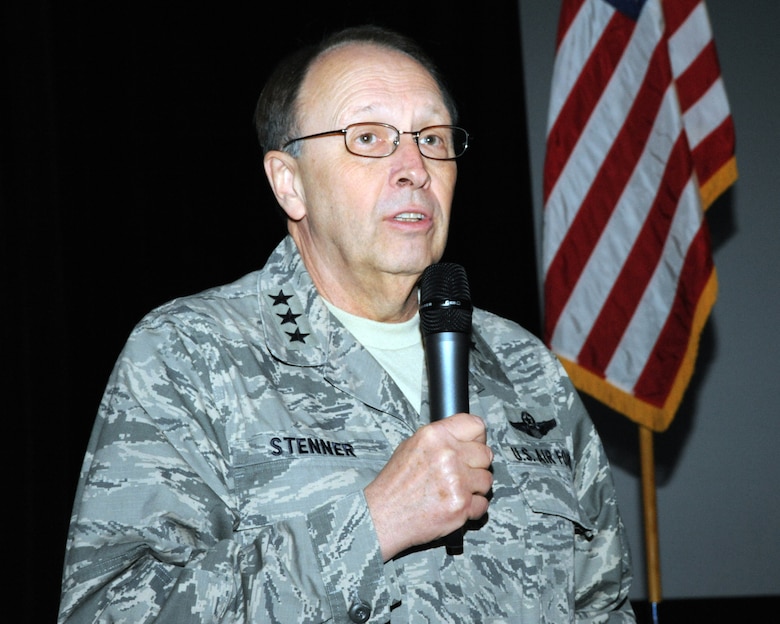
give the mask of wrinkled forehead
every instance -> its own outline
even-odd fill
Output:
[[[325,117],[320,121],[334,121],[346,119],[362,110],[369,111],[389,108],[413,110],[419,114],[441,118],[443,124],[450,117],[437,82],[424,66],[414,59],[400,51],[375,44],[361,42],[342,44],[325,52],[313,62],[302,85],[298,102],[298,117],[301,124],[306,126],[306,119],[313,117]]]

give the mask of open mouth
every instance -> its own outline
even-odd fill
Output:
[[[410,212],[405,212],[395,216],[394,219],[398,221],[411,222],[417,222],[421,221],[426,217],[422,213]]]

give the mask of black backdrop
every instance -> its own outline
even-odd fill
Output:
[[[367,21],[393,26],[418,38],[440,63],[460,104],[462,124],[475,135],[471,150],[461,162],[447,259],[465,265],[475,303],[516,320],[538,334],[539,320],[517,2],[470,3],[461,11],[450,1],[399,1],[368,9],[364,1],[293,3],[271,11],[265,3],[46,2],[42,0],[7,0],[0,9],[0,114],[0,241],[2,252],[3,428],[5,432],[4,562],[20,587],[12,602],[21,605],[23,622],[54,622],[66,529],[78,473],[94,415],[110,369],[133,324],[152,307],[171,298],[234,279],[259,267],[284,232],[265,181],[251,122],[254,103],[274,59],[332,27]]]

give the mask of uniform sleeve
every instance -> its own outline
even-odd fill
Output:
[[[230,415],[219,401],[212,371],[226,367],[218,361],[221,352],[192,334],[185,336],[167,326],[134,332],[114,369],[102,401],[80,475],[66,549],[59,623],[130,622],[137,624],[149,622],[303,622],[342,621],[369,605],[375,618],[388,615],[392,599],[386,574],[393,571],[382,563],[379,546],[362,491],[351,494],[309,512],[243,535],[238,501],[233,487],[227,428]]]
[[[575,485],[581,508],[589,522],[589,530],[578,535],[575,546],[575,605],[576,621],[582,623],[634,623],[635,617],[628,596],[633,578],[628,541],[620,515],[610,468],[600,439],[576,391],[561,366],[562,382],[569,397],[570,416],[575,425],[573,440],[575,452]]]

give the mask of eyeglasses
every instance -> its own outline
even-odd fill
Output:
[[[417,131],[400,131],[391,125],[383,123],[367,122],[351,124],[343,129],[318,133],[293,139],[284,144],[283,150],[298,141],[331,136],[343,135],[347,151],[354,155],[371,158],[382,158],[392,155],[400,143],[400,135],[407,134],[412,136],[422,156],[435,160],[453,160],[463,155],[468,147],[469,135],[465,129],[456,126],[446,125],[429,126]]]

